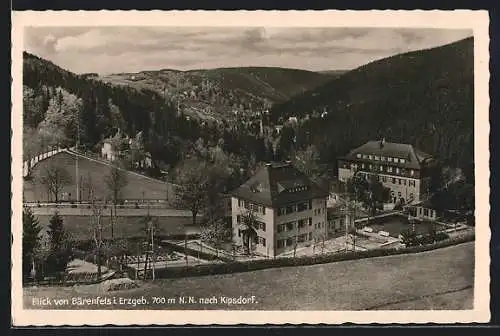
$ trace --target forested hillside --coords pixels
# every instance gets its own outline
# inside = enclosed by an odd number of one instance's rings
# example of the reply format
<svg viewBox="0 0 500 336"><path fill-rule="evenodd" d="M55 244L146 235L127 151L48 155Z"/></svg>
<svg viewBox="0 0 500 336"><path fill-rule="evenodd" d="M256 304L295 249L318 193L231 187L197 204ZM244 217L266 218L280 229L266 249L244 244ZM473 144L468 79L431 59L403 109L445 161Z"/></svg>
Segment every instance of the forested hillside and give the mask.
<svg viewBox="0 0 500 336"><path fill-rule="evenodd" d="M195 156L214 158L224 156L228 162L223 166L239 173L242 167L246 173L249 167L257 162L273 159L269 143L256 132L249 132L245 124L231 125L225 120L203 121L189 116L180 111L167 99L154 90L129 86L118 86L98 80L94 74L77 75L61 68L51 62L24 52L23 113L24 124L23 153L25 159L36 153L42 153L50 146L58 145L66 147L75 145L79 134L82 146L96 154L100 153L102 140L117 135L136 139L140 132L141 147L128 155L136 158L149 152L157 173L159 168L167 170L181 164L183 160Z"/></svg>
<svg viewBox="0 0 500 336"><path fill-rule="evenodd" d="M226 68L203 70L181 71L173 70L145 71L137 73L126 73L107 75L98 79L111 84L151 90L157 92L169 100L179 104L186 114L196 118L205 119L233 119L236 113L246 115L268 108L274 103L283 102L295 95L314 88L334 77L332 76L303 70L266 67L243 67L239 68Z"/></svg>
<svg viewBox="0 0 500 336"><path fill-rule="evenodd" d="M333 163L336 157L369 140L385 137L387 141L409 143L417 146L422 150L435 155L446 164L461 167L472 175L474 156L474 81L473 39L469 38L445 46L398 55L377 61L348 72L318 88L299 95L284 103L275 105L270 112L275 123L292 116L318 115L327 111L326 118L315 117L303 122L299 128L296 140L299 147L315 144L326 162Z"/></svg>

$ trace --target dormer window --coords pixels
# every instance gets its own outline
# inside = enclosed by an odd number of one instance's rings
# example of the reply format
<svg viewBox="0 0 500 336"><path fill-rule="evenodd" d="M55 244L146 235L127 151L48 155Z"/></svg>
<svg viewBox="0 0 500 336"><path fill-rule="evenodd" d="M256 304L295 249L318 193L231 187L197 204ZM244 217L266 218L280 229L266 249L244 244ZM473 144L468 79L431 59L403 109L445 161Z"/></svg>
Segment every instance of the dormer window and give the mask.
<svg viewBox="0 0 500 336"><path fill-rule="evenodd" d="M388 157L387 160L388 158L388 162L392 162L392 157Z"/></svg>
<svg viewBox="0 0 500 336"><path fill-rule="evenodd" d="M404 163L407 161L404 159L400 159L400 163Z"/></svg>
<svg viewBox="0 0 500 336"><path fill-rule="evenodd" d="M365 154L362 155L363 159L367 159L369 157Z"/></svg>
<svg viewBox="0 0 500 336"><path fill-rule="evenodd" d="M374 156L370 155L368 156L369 160L372 160L374 158L372 157Z"/></svg>
<svg viewBox="0 0 500 336"><path fill-rule="evenodd" d="M359 152L356 156L358 158L362 158L362 156Z"/></svg>
<svg viewBox="0 0 500 336"><path fill-rule="evenodd" d="M374 156L374 160L379 161L379 156Z"/></svg>

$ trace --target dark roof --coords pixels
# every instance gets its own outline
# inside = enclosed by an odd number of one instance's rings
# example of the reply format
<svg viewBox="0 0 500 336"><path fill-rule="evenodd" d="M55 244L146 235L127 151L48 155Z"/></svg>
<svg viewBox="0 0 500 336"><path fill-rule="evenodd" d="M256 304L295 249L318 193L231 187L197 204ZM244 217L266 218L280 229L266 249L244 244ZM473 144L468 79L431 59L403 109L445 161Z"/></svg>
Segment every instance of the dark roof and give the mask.
<svg viewBox="0 0 500 336"><path fill-rule="evenodd" d="M417 149L415 149L411 144L394 143L382 141L368 141L368 142L350 152L344 157L341 158L361 161L372 162L375 160L366 160L357 158L357 154L373 155L405 159L405 163L397 163L391 162L392 165L408 168L418 169L432 160L432 156Z"/></svg>
<svg viewBox="0 0 500 336"><path fill-rule="evenodd" d="M259 169L256 174L238 188L231 193L234 196L250 201L254 203L272 207L281 206L290 203L316 198L328 197L328 192L309 179L305 174L296 168L289 162L283 163L279 162L269 163Z"/></svg>

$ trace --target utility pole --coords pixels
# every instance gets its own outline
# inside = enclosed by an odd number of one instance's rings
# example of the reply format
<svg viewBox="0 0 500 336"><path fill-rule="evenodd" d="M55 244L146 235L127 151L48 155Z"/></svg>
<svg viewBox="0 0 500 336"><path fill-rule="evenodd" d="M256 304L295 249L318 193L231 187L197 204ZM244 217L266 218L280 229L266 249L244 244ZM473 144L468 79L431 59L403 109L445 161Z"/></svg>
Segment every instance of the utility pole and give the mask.
<svg viewBox="0 0 500 336"><path fill-rule="evenodd" d="M349 226L350 222L349 221L349 210L350 212L349 205L349 201L348 199L344 207L345 217L345 252L348 252L348 238Z"/></svg>
<svg viewBox="0 0 500 336"><path fill-rule="evenodd" d="M151 255L152 273L152 279L154 282L155 278L155 263L154 244L154 225L152 221L149 222L149 223L151 238Z"/></svg>
<svg viewBox="0 0 500 336"><path fill-rule="evenodd" d="M80 183L79 162L79 156L77 155L76 158L76 168L75 166L76 172L76 191L77 203L80 203ZM80 110L81 109L77 108L77 140L76 149L78 154L78 152L80 145Z"/></svg>

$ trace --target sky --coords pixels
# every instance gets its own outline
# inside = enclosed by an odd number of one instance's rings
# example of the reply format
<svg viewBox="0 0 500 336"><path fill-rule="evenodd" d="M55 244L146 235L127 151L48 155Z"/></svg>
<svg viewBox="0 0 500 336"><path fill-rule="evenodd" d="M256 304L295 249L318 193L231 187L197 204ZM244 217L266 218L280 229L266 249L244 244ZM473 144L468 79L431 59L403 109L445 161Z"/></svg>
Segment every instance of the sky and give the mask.
<svg viewBox="0 0 500 336"><path fill-rule="evenodd" d="M103 75L114 73L131 73L147 70L171 69L184 70L247 66L269 66L302 69L314 71L335 70L349 70L378 59L409 51L429 48L446 44L472 36L472 30L447 29L382 28L343 28L338 27L318 28L212 27L208 28L202 27L30 27L25 29L24 42L26 51L51 61L63 68L78 74L93 72Z"/></svg>

